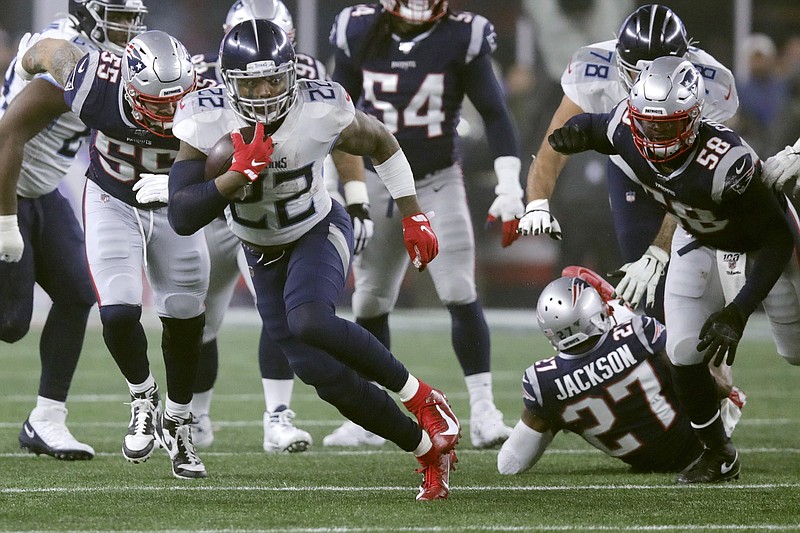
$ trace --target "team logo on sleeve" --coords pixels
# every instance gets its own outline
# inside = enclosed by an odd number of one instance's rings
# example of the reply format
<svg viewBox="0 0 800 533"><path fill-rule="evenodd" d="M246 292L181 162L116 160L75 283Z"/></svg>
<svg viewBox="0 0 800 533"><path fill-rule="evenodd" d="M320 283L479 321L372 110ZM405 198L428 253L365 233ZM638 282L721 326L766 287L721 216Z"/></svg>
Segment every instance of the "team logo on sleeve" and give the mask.
<svg viewBox="0 0 800 533"><path fill-rule="evenodd" d="M755 168L752 161L750 154L745 154L734 162L729 168L725 178L724 190L733 192L737 194L741 194L745 191L754 175Z"/></svg>

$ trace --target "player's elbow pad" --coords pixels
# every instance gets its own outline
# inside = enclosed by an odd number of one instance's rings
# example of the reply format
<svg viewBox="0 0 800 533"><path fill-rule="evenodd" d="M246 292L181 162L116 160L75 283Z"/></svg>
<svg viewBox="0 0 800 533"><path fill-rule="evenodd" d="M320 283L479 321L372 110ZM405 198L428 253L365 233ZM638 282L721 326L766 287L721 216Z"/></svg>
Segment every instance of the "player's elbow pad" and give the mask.
<svg viewBox="0 0 800 533"><path fill-rule="evenodd" d="M201 160L184 160L174 163L170 170L169 184L168 220L171 226L179 235L191 235L212 221L228 204L229 200L220 194L213 181L203 181L205 161Z"/></svg>
<svg viewBox="0 0 800 533"><path fill-rule="evenodd" d="M523 472L535 464L553 439L553 433L549 431L542 433L532 429L520 420L514 428L509 438L502 446L498 454L497 463L498 473L505 475L511 475Z"/></svg>

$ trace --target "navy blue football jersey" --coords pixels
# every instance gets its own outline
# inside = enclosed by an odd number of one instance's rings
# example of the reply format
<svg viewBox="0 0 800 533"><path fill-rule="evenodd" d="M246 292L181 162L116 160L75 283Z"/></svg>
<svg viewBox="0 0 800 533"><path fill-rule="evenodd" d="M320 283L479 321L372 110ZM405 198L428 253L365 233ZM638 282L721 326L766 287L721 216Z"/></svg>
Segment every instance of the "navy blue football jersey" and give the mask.
<svg viewBox="0 0 800 533"><path fill-rule="evenodd" d="M113 196L134 207L147 208L160 207L164 204L139 204L131 188L142 173L168 174L176 156L180 143L178 139L158 136L137 124L132 117L130 106L125 102L121 80L121 57L107 51L89 53L80 59L67 81L64 93L65 100L75 114L91 129L90 162L87 177Z"/></svg>
<svg viewBox="0 0 800 533"><path fill-rule="evenodd" d="M493 25L483 16L467 12L450 12L426 32L406 40L382 31L386 15L379 4L364 4L346 8L337 16L329 39L336 48L336 67L331 77L347 90L360 109L382 121L398 140L411 165L417 179L424 178L427 174L450 166L459 160L456 129L464 96L468 95L487 123L488 139L495 157L517 154L515 133L498 83L491 69L490 55L496 49L496 35Z"/></svg>
<svg viewBox="0 0 800 533"><path fill-rule="evenodd" d="M740 136L722 124L703 120L693 148L677 159L679 166L670 173L665 173L641 155L633 140L626 100L608 114L592 115L591 141L594 148L605 153L618 153L624 161L622 168L631 180L642 185L647 192L678 220L682 227L703 245L732 252L748 252L760 249L775 231L783 228L787 231L784 197L773 192L756 177L761 168L758 156Z"/></svg>
<svg viewBox="0 0 800 533"><path fill-rule="evenodd" d="M523 399L526 409L549 423L553 431L565 430L578 434L594 447L643 471L678 471L699 455L700 445L670 385L670 372L663 354L666 341L666 329L654 318L636 315L632 320L618 325L605 334L594 348L587 353L576 355L562 353L537 362L526 370L523 379Z"/></svg>

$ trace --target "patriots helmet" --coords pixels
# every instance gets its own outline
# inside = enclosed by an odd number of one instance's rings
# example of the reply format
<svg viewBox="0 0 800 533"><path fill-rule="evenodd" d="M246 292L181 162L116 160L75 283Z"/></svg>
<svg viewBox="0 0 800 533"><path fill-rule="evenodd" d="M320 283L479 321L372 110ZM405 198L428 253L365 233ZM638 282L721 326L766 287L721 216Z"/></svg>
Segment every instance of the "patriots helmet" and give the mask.
<svg viewBox="0 0 800 533"><path fill-rule="evenodd" d="M293 45L296 45L296 33L295 28L291 14L285 4L279 0L237 0L229 9L223 28L226 33L234 26L241 22L254 19L263 19L268 20L276 24L287 33Z"/></svg>
<svg viewBox="0 0 800 533"><path fill-rule="evenodd" d="M573 277L561 277L548 284L543 290L538 300L536 314L539 326L554 348L559 351L565 351L594 337L599 337L612 328L607 312L607 307L596 289L581 278Z"/></svg>
<svg viewBox="0 0 800 533"><path fill-rule="evenodd" d="M232 108L238 115L251 123L261 122L266 125L277 122L287 114L297 98L296 58L293 46L289 37L277 24L263 19L255 19L242 22L232 27L223 39L219 53L219 69L223 78L227 97Z"/></svg>
<svg viewBox="0 0 800 533"><path fill-rule="evenodd" d="M656 59L643 68L631 90L628 102L630 125L637 148L644 157L653 162L662 163L670 160L687 151L693 146L700 128L700 118L704 101L705 88L703 78L691 62L682 58L666 56Z"/></svg>
<svg viewBox="0 0 800 533"><path fill-rule="evenodd" d="M148 11L142 0L69 0L68 10L71 18L80 32L98 47L122 55L126 45L134 36L147 30L147 26L143 22L144 16Z"/></svg>
<svg viewBox="0 0 800 533"><path fill-rule="evenodd" d="M658 4L649 4L640 7L626 18L619 31L616 47L616 59L620 77L628 91L639 73L646 64L658 57L667 56L686 57L690 43L683 21L669 8Z"/></svg>
<svg viewBox="0 0 800 533"><path fill-rule="evenodd" d="M448 7L448 0L380 0L385 11L407 23L414 25L421 25L430 23L437 20L446 14Z"/></svg>
<svg viewBox="0 0 800 533"><path fill-rule="evenodd" d="M173 117L179 100L194 89L196 84L196 74L191 58L183 44L163 31L151 30L134 37L126 47L122 61L122 82L125 98L132 108L132 116L137 123L153 133L163 137L173 137L171 132Z"/></svg>

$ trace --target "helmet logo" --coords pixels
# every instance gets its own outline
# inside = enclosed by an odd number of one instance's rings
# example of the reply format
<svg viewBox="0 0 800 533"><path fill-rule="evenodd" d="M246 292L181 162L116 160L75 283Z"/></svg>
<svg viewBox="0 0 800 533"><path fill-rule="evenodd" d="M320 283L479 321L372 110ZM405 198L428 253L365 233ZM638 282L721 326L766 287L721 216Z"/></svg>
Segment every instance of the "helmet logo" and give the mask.
<svg viewBox="0 0 800 533"><path fill-rule="evenodd" d="M128 72L134 77L144 70L146 67L145 63L141 60L141 56L138 50L136 50L132 45L128 45L128 52L126 55Z"/></svg>
<svg viewBox="0 0 800 533"><path fill-rule="evenodd" d="M272 60L263 60L265 61L260 61L249 63L246 68L247 72L260 72L266 70L276 70L276 63Z"/></svg>

